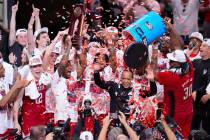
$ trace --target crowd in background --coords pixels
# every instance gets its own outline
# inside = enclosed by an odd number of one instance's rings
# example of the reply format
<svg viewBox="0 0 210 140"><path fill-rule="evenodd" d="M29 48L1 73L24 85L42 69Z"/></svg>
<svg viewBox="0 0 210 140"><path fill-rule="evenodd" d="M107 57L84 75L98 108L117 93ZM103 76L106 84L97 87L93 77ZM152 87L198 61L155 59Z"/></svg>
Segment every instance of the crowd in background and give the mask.
<svg viewBox="0 0 210 140"><path fill-rule="evenodd" d="M0 58L0 138L15 139L47 140L63 138L77 140L77 139L88 140L98 139L103 140L122 140L177 139L185 139L206 140L210 139L210 94L210 0L120 0L108 1L111 10L108 20L106 8L102 7L100 0L86 0L85 21L81 29L80 35L78 35L78 28L68 28L58 32L54 39L49 38L49 28L41 26L40 12L39 8L32 5L33 9L27 28L16 29L16 16L19 6L18 2L12 6L8 43L9 54L7 63L3 58L5 52L1 51ZM141 18L150 11L154 11L164 18L171 16L171 20L165 21L166 31L165 35L155 40L147 47L149 55L147 63L137 68L128 68L123 59L125 51L130 44L129 39L122 35L122 31L132 23ZM203 25L199 25L199 11L203 16ZM57 134L55 128L61 125L65 124ZM73 25L78 25L77 19ZM14 129L15 134L11 133Z"/></svg>

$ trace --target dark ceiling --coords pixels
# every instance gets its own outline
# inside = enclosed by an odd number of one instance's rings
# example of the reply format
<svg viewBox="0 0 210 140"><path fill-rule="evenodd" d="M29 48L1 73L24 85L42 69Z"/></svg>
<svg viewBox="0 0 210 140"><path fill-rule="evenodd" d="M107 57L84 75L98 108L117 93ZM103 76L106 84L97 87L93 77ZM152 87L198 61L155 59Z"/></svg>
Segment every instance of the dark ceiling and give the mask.
<svg viewBox="0 0 210 140"><path fill-rule="evenodd" d="M40 16L42 27L48 27L50 30L50 36L53 37L55 36L58 30L61 30L67 27L68 27L69 18L71 6L78 2L80 0L19 0L19 9L17 15L17 28L26 28L32 12L32 4L34 4L34 6L40 9Z"/></svg>

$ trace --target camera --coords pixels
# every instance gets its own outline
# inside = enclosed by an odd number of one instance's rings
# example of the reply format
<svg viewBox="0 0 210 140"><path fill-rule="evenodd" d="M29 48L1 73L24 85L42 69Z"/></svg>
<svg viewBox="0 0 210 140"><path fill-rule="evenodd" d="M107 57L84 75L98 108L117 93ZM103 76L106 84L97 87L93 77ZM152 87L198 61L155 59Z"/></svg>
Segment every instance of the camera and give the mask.
<svg viewBox="0 0 210 140"><path fill-rule="evenodd" d="M133 130L138 134L136 135L141 135L143 131L145 128L140 122L135 122L132 126Z"/></svg>
<svg viewBox="0 0 210 140"><path fill-rule="evenodd" d="M70 127L69 129L70 118L69 118L65 121L67 122L58 122L58 126L53 126L52 122L51 124L50 122L47 126L46 133L46 135L52 132L54 134L53 139L54 140L66 140L67 138L67 132L68 134Z"/></svg>
<svg viewBox="0 0 210 140"><path fill-rule="evenodd" d="M116 119L114 120L118 119L118 114L120 113L116 112L114 113L110 113L110 119Z"/></svg>
<svg viewBox="0 0 210 140"><path fill-rule="evenodd" d="M92 104L91 100L90 99L86 99L84 102L84 109L82 113L82 116L85 117L89 117L93 115L92 112L91 104Z"/></svg>
<svg viewBox="0 0 210 140"><path fill-rule="evenodd" d="M156 112L156 121L157 119L156 124L155 126L157 130L161 133L162 137L167 137L165 133L165 131L162 124L161 123L160 119L162 112L162 108L163 110L164 104L162 103L158 103L158 108ZM165 120L170 128L171 128L172 131L173 129L174 135L175 133L177 139L179 140L180 139L184 139L184 138L180 131L179 131L180 129L176 122L174 121L172 117L168 116L164 118L166 119Z"/></svg>

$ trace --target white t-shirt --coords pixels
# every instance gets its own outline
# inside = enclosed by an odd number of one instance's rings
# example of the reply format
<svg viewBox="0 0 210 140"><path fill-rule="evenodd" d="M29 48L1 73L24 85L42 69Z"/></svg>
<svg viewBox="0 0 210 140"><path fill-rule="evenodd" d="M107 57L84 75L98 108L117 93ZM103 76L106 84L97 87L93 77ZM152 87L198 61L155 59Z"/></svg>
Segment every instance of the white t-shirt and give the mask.
<svg viewBox="0 0 210 140"><path fill-rule="evenodd" d="M195 56L191 56L193 55L188 56L190 60L192 61L196 59L201 59L200 52ZM185 49L184 52L188 55L188 53L191 51L189 49Z"/></svg>
<svg viewBox="0 0 210 140"><path fill-rule="evenodd" d="M71 118L71 122L77 122L78 116L78 111L74 109L76 105L70 104L70 103L67 98L67 93L68 91L66 83L66 79L62 77L59 77L58 72L57 70L53 76L53 79L51 84L52 88L52 91L55 97L55 103L56 101L55 108L55 112L54 116L55 118L55 122L56 122L60 120L68 120L66 119Z"/></svg>
<svg viewBox="0 0 210 140"><path fill-rule="evenodd" d="M182 4L181 0L171 0L171 4L173 9L173 16L174 24L177 31L180 35L189 35L193 32L197 32L198 30L198 18L199 4L199 0L189 0L189 2L185 4Z"/></svg>
<svg viewBox="0 0 210 140"><path fill-rule="evenodd" d="M13 118L12 109L13 108L9 107L9 105L7 105L3 108L0 108L0 121L1 119L0 126L0 134L2 134L9 128L13 128ZM2 78L0 80L0 100L2 100L3 96L7 94L9 91L9 84L4 80L6 79Z"/></svg>
<svg viewBox="0 0 210 140"><path fill-rule="evenodd" d="M8 84L13 85L14 75L14 70L11 64L4 62L3 61L3 66L5 70L5 79Z"/></svg>

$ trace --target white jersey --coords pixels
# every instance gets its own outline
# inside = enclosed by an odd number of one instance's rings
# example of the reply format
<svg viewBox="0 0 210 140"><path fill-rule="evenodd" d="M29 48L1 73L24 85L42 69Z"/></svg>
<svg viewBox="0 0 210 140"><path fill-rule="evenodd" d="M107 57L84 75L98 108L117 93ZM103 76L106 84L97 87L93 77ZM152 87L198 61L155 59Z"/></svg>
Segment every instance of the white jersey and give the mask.
<svg viewBox="0 0 210 140"><path fill-rule="evenodd" d="M0 121L1 119L0 126L0 134L2 134L9 128L13 128L14 124L13 126L13 117L12 108L8 105L4 106L6 107L0 108ZM9 91L9 84L4 80L6 79L2 78L0 80L0 100L2 100L3 96L7 94Z"/></svg>
<svg viewBox="0 0 210 140"><path fill-rule="evenodd" d="M78 115L78 111L76 110L75 109L75 104L71 104L68 100L68 97L67 97L69 90L68 92L67 86L66 79L62 77L59 77L58 72L57 70L53 76L53 79L51 84L52 88L52 91L55 97L55 103L56 101L55 108L55 112L54 116L55 118L55 122L59 121L60 120L68 120L66 119L71 118L71 122L77 122Z"/></svg>
<svg viewBox="0 0 210 140"><path fill-rule="evenodd" d="M5 70L5 79L8 84L13 85L14 77L14 70L11 64L4 62L3 61L3 66Z"/></svg>

